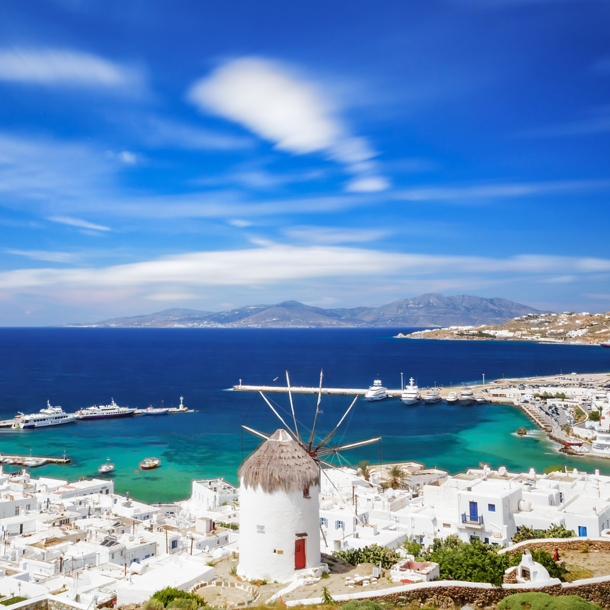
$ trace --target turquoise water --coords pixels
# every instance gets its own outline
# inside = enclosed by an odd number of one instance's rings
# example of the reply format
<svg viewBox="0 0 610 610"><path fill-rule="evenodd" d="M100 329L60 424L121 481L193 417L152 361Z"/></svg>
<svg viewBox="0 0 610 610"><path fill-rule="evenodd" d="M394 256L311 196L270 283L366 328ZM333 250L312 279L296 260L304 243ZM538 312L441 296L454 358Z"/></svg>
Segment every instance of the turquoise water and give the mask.
<svg viewBox="0 0 610 610"><path fill-rule="evenodd" d="M73 460L69 466L48 466L33 470L33 474L72 479L97 475L97 467L109 457L117 467L113 476L117 490L146 501L167 501L188 497L192 478L223 476L234 483L241 460L258 445L256 439L241 431L241 423L269 433L280 425L258 395L226 391L242 377L244 383L270 383L288 367L295 384L316 385L320 366L325 370L325 385L339 387L365 387L379 374L387 386L399 387L401 371L416 378L420 385L459 383L486 374L487 378L572 371L589 372L609 370L610 351L587 347L549 346L515 343L408 341L392 340L393 330L132 330L72 329L0 329L0 417L11 417L18 411L31 412L42 408L48 399L70 411L114 398L120 405L178 404L180 395L196 413L79 423L45 430L0 432L0 452L57 456L66 452ZM414 460L456 472L483 462L518 470L559 465L596 468L610 474L610 461L568 458L553 451L553 447L539 432L521 439L513 433L521 426L536 429L520 410L508 405L450 406L446 404L406 406L396 399L367 404L361 398L335 439L336 443L381 435L381 444L342 454L344 462ZM319 428L321 435L331 429L352 400L348 397L323 397ZM316 397L299 395L294 399L301 429L307 430L312 420ZM138 462L149 456L160 457L162 468L144 473L138 470ZM289 407L285 396L272 397L285 417Z"/></svg>

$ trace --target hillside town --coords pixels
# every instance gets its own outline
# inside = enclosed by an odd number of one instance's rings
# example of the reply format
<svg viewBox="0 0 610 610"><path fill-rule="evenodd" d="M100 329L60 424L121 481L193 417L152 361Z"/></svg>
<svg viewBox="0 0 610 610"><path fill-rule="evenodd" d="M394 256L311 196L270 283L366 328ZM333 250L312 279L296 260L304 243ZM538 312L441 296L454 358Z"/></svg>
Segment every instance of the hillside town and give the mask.
<svg viewBox="0 0 610 610"><path fill-rule="evenodd" d="M58 607L85 610L108 605L141 605L165 587L198 593L214 607L230 607L280 599L287 605L320 603L323 591L341 600L429 591L430 586L447 587L435 562L415 560L412 544L422 552L445 539L509 550L520 530L569 532L567 542L594 544L610 553L610 476L568 468L545 472L512 472L483 465L454 475L413 462L375 466L363 462L358 468L321 468L289 431L280 429L262 443L241 467L239 488L222 479L193 480L190 498L174 504L150 505L116 493L112 480L102 478L72 482L46 477L34 478L26 471L0 474L2 553L0 560L0 597L17 608L30 608L33 600L52 600ZM503 587L469 584L477 595L524 589L565 587L525 550L520 563L508 570ZM389 566L370 564L353 566L340 559L348 553L373 547L394 550L396 562ZM610 569L589 580L610 585ZM559 548L566 540L548 540Z"/></svg>
<svg viewBox="0 0 610 610"><path fill-rule="evenodd" d="M407 333L399 333L395 338L459 340L498 340L529 341L558 344L594 345L610 346L610 313L566 312L562 313L532 313L516 317L506 323L495 325L456 325L438 329L429 329Z"/></svg>

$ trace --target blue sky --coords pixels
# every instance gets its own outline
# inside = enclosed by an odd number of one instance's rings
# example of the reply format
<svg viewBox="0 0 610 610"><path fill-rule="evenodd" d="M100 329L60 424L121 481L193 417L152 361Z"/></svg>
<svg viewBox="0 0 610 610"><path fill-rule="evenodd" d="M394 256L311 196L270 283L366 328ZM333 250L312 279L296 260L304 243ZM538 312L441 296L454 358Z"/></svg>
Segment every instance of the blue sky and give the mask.
<svg viewBox="0 0 610 610"><path fill-rule="evenodd" d="M603 0L428 0L424 2L260 2L135 1L112 3L93 0L4 0L0 7L0 325L33 325L95 320L180 307L215 311L236 306L294 299L324 307L378 305L427 292L503 297L550 310L610 311L610 37L610 2Z"/></svg>

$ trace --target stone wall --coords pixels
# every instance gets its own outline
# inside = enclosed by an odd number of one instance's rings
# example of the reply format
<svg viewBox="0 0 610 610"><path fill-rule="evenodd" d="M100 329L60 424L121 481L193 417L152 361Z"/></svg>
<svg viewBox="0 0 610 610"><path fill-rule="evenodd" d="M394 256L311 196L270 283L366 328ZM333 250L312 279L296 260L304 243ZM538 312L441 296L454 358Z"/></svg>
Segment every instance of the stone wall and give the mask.
<svg viewBox="0 0 610 610"><path fill-rule="evenodd" d="M390 603L396 606L404 606L412 602L416 602L421 605L434 605L441 610L452 610L466 605L479 610L492 607L511 594L527 592L542 592L553 596L578 595L602 607L610 610L610 576L601 577L535 588L522 585L512 585L497 587L488 584L444 581L414 584L382 590L334 596L335 602L344 602L354 599L372 599L379 603ZM322 598L286 601L286 606L305 605L317 605L322 603Z"/></svg>
<svg viewBox="0 0 610 610"><path fill-rule="evenodd" d="M589 551L595 551L610 552L610 539L606 538L577 538L566 538L540 539L528 540L500 550L499 553L506 553L513 554L527 549L543 550L548 552L552 555L555 548L558 548L561 556L561 550L566 550L581 551L585 549Z"/></svg>

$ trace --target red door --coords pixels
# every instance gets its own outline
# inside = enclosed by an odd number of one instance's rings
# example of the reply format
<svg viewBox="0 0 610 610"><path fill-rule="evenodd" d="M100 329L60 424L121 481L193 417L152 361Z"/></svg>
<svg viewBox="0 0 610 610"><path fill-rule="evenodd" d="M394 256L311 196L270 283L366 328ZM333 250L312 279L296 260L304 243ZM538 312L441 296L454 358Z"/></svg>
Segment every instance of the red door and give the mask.
<svg viewBox="0 0 610 610"><path fill-rule="evenodd" d="M306 566L306 562L305 539L296 539L295 542L295 570L304 569Z"/></svg>

